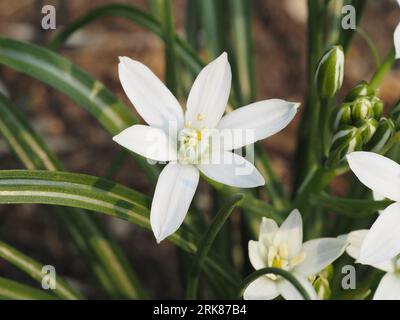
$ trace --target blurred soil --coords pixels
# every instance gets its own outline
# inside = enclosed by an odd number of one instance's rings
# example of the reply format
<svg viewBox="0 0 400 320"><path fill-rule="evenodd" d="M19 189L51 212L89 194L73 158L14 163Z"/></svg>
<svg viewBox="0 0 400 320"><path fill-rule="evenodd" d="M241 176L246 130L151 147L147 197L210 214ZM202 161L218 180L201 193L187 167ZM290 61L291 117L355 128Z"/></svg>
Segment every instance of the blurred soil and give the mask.
<svg viewBox="0 0 400 320"><path fill-rule="evenodd" d="M13 101L26 116L35 128L45 136L46 140L69 171L104 176L109 164L121 149L92 117L61 94L37 81L0 66L0 79L8 90ZM304 0L252 0L254 42L256 57L257 99L279 98L296 101L303 101L305 91L306 9ZM158 38L141 28L121 19L107 18L92 24L76 34L60 52L103 82L128 105L130 104L123 92L117 77L117 56L126 55L143 62L162 78L164 67L163 44ZM36 205L4 206L0 206L0 239L45 263L55 265L58 273L66 276L89 292L90 297L101 298L90 272L69 238L48 207ZM175 298L180 296L179 276L175 249L167 243L156 245L151 233L120 220L104 218L111 232L116 236L151 297L164 298ZM86 1L72 0L66 1L0 0L0 34L28 41L44 44L55 32L41 29L41 7L46 4L56 5L58 28L98 5L115 2L104 0ZM369 33L376 43L382 56L391 48L393 31L400 19L400 12L394 0L370 0L361 28ZM274 169L286 186L290 186L292 161L296 138L297 117L287 129L262 143L271 156ZM374 63L370 52L363 39L358 35L346 61L345 91L362 79L368 79L374 70ZM153 191L133 161L128 160L116 174L114 180L151 195ZM381 96L390 107L400 96L400 71L394 70L386 79L381 90ZM0 139L0 169L22 168L21 164L9 152L4 141ZM0 259L0 275L31 283L29 278ZM184 16L186 0L174 0L174 7L176 27L184 35ZM335 193L341 194L346 187L344 179L336 179L334 186ZM207 201L207 186L202 185L197 201ZM119 2L132 3L147 10L147 5L145 0Z"/></svg>

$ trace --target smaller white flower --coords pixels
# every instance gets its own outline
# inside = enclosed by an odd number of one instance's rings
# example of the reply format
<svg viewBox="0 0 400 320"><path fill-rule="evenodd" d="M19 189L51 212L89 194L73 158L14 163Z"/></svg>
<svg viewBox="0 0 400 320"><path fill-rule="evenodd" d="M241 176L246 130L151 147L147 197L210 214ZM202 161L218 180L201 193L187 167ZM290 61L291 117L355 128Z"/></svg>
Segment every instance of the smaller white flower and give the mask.
<svg viewBox="0 0 400 320"><path fill-rule="evenodd" d="M336 238L322 238L308 241L303 244L303 236L302 219L298 210L294 210L279 227L273 219L263 218L260 226L259 237L259 241L249 241L249 256L251 264L256 270L268 267L281 268L293 274L307 291L312 299L317 299L317 295L312 285L308 279L318 273L338 258L344 251L347 242ZM272 274L268 274L259 278L250 284L246 289L244 293L244 299L258 299L269 300L281 295L287 300L300 300L302 297L295 287L289 282L282 277Z"/></svg>
<svg viewBox="0 0 400 320"><path fill-rule="evenodd" d="M371 264L373 267L386 272L386 273L381 280L375 293L373 299L376 300L400 300L400 258L398 257L376 264ZM347 253L356 260L359 259L360 250L365 239L368 233L368 230L358 230L350 233L345 237L349 244L346 250Z"/></svg>
<svg viewBox="0 0 400 320"><path fill-rule="evenodd" d="M360 181L374 192L374 196L380 199L387 198L397 202L392 204L382 211L380 215L374 223L363 242L358 259L360 263L372 265L392 259L400 253L400 165L390 159L375 153L369 152L360 152L350 153L347 158L350 168Z"/></svg>

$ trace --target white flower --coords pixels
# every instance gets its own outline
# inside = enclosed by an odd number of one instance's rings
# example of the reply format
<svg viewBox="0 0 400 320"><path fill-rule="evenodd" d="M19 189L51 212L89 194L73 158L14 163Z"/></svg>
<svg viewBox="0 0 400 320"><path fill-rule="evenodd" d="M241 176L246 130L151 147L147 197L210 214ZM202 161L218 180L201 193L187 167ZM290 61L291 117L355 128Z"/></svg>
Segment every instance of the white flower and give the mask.
<svg viewBox="0 0 400 320"><path fill-rule="evenodd" d="M199 171L214 180L232 186L246 188L259 186L265 183L264 179L252 163L231 151L273 135L285 127L295 116L299 104L276 99L257 102L238 109L222 117L228 100L231 84L231 71L226 52L206 66L196 78L189 95L185 115L177 100L161 81L144 65L126 57L121 57L119 65L119 77L125 92L141 116L149 125L135 125L125 130L112 139L128 149L155 161L170 161L161 172L156 187L151 208L151 226L158 243L176 231L182 223L189 208L199 181ZM227 134L232 140L223 139L224 144L215 143L216 131L218 140ZM250 131L242 140L242 133ZM241 137L233 139L238 131Z"/></svg>
<svg viewBox="0 0 400 320"><path fill-rule="evenodd" d="M394 258L389 260L382 262L378 264L372 264L370 265L378 269L386 272L386 273L381 280L373 298L375 300L400 300L400 258ZM347 236L347 240L349 244L346 250L347 253L356 260L359 259L360 249L364 240L368 233L368 230L359 230L351 232Z"/></svg>
<svg viewBox="0 0 400 320"><path fill-rule="evenodd" d="M384 197L396 201L396 202L388 206L379 216L372 226L363 242L358 259L360 263L372 265L386 261L393 258L400 253L400 165L390 159L375 153L369 152L354 152L347 155L347 158L350 168L362 183L374 191L375 196L380 198Z"/></svg>
<svg viewBox="0 0 400 320"><path fill-rule="evenodd" d="M256 270L269 267L281 268L293 274L299 281L307 291L312 299L317 299L317 294L308 279L317 274L327 266L337 259L344 251L346 244L343 240L335 238L322 238L308 241L303 244L303 236L302 219L298 210L294 210L287 218L279 228L274 220L263 218L260 226L259 237L259 241L249 241L249 257L252 265ZM246 289L244 293L244 299L273 299L281 295L287 300L297 300L302 298L296 288L286 280L279 276L278 277L272 274L268 274L259 278L250 284Z"/></svg>
<svg viewBox="0 0 400 320"><path fill-rule="evenodd" d="M399 23L396 28L394 32L394 37L395 55L396 59L400 58L400 23ZM397 2L399 5L400 7L400 0L397 0Z"/></svg>

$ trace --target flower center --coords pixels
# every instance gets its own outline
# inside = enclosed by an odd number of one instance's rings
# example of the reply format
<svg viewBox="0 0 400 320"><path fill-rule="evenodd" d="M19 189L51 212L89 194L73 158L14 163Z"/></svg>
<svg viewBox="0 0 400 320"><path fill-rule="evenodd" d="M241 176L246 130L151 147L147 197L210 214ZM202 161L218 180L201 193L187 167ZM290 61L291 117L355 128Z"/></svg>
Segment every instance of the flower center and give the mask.
<svg viewBox="0 0 400 320"><path fill-rule="evenodd" d="M305 257L305 253L306 252L302 251L297 255L291 258L289 258L288 250L288 246L284 243L278 246L272 245L268 246L267 266L287 270L287 271L304 261ZM277 276L273 274L267 274L267 278L268 277L273 280L276 280Z"/></svg>
<svg viewBox="0 0 400 320"><path fill-rule="evenodd" d="M209 148L210 142L210 137L208 128L200 129L195 129L188 126L179 132L178 140L179 144L178 157L178 161L183 164L198 164L205 155Z"/></svg>

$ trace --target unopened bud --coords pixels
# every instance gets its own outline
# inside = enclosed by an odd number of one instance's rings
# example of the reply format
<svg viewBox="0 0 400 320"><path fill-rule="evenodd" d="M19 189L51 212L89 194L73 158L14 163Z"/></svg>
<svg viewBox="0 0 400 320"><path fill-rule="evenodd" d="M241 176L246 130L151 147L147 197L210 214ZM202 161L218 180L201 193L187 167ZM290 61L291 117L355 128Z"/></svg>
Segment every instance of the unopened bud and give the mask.
<svg viewBox="0 0 400 320"><path fill-rule="evenodd" d="M378 122L378 121L373 118L371 118L364 121L361 121L357 124L357 128L358 126L360 132L361 132L363 144L366 144L372 138L376 131L379 123Z"/></svg>
<svg viewBox="0 0 400 320"><path fill-rule="evenodd" d="M346 96L344 100L346 102L351 102L355 100L360 97L373 96L375 95L375 91L371 88L370 87L368 83L364 81L362 81L358 84L352 89L349 92Z"/></svg>
<svg viewBox="0 0 400 320"><path fill-rule="evenodd" d="M332 132L336 132L339 128L340 126L345 125L350 125L352 124L351 111L351 104L345 103L347 104L342 104L339 108L335 108L333 112L332 111L331 120L330 118Z"/></svg>
<svg viewBox="0 0 400 320"><path fill-rule="evenodd" d="M365 147L366 150L373 152L378 152L383 149L395 132L395 126L392 120L390 119L382 118L378 125L378 128L377 128L375 133Z"/></svg>
<svg viewBox="0 0 400 320"><path fill-rule="evenodd" d="M352 106L352 118L355 123L359 120L365 120L373 115L372 103L369 99L365 97L361 97L361 98L356 99Z"/></svg>
<svg viewBox="0 0 400 320"><path fill-rule="evenodd" d="M400 128L400 100L394 107L391 111L390 113L390 117L394 124L396 129L399 130Z"/></svg>
<svg viewBox="0 0 400 320"><path fill-rule="evenodd" d="M333 97L336 93L341 87L343 82L344 72L344 55L343 50L341 46L334 46L324 54L319 63L316 73L316 82L318 93L321 98L328 98Z"/></svg>

